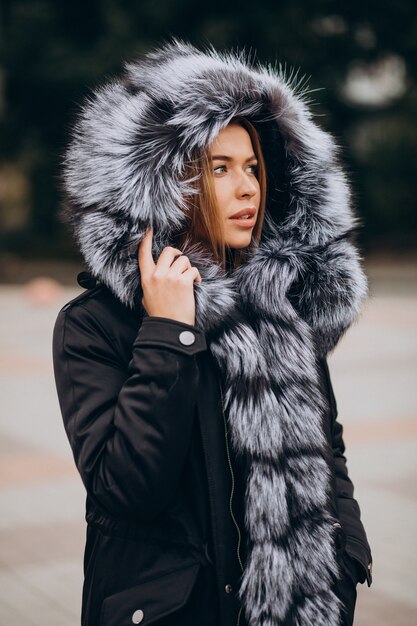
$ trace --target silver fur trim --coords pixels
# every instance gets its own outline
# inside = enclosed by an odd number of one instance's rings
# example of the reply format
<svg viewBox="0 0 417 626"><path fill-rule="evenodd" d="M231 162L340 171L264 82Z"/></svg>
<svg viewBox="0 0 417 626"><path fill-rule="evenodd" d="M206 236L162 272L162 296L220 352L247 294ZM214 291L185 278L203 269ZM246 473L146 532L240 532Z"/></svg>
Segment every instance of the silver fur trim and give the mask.
<svg viewBox="0 0 417 626"><path fill-rule="evenodd" d="M176 38L127 66L125 75L96 90L81 110L65 157L64 176L70 222L89 269L122 303L134 309L141 301L140 279L135 252L148 226L153 225L155 259L170 240L172 233L185 226L183 193L192 188L193 179L179 184L184 165L195 147L207 146L231 118L239 114L279 128L285 147L285 171L288 193L287 213L279 220L267 213L260 247L251 252L245 264L230 273L224 273L197 244L183 249L204 280L195 284L196 326L205 332L211 350L220 367L224 389L224 409L228 419L234 448L252 459L245 500L245 524L251 547L239 592L249 626L338 626L340 618L341 603L330 588L338 573L328 501L330 494L330 471L325 460L326 444L321 424L329 402L320 391L316 358L327 355L357 318L369 290L359 254L348 236L360 223L352 208L348 181L338 161L338 148L332 136L314 124L306 96L307 92L280 68L251 66L244 54L220 53L209 47L204 52Z"/></svg>

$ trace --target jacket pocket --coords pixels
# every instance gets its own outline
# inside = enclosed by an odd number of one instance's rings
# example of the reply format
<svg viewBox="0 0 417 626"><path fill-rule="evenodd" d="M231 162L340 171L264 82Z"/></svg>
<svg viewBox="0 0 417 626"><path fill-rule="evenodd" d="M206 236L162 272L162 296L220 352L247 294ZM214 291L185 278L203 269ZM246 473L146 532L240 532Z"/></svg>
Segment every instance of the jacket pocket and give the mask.
<svg viewBox="0 0 417 626"><path fill-rule="evenodd" d="M160 619L185 605L192 591L201 564L194 561L175 569L144 581L137 585L105 598L102 605L100 622L100 626L132 626L132 624L141 624L146 625L155 623Z"/></svg>
<svg viewBox="0 0 417 626"><path fill-rule="evenodd" d="M337 560L341 569L348 575L355 584L367 580L368 586L370 586L372 582L372 563L370 558L369 563L367 570L363 563L355 555L350 552L346 533L339 520L334 519L332 523L332 529Z"/></svg>
<svg viewBox="0 0 417 626"><path fill-rule="evenodd" d="M350 556L358 561L363 572L360 581L362 584L366 579L368 587L370 587L372 583L372 556L369 547L357 538L352 536L348 536L346 551ZM366 561L364 561L364 556L366 553Z"/></svg>

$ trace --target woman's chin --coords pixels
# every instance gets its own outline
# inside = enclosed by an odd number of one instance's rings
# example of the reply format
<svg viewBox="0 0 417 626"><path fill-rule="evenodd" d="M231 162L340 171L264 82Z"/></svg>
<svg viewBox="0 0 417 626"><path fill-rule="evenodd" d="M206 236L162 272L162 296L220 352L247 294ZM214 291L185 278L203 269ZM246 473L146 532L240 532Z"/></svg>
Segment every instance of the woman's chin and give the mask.
<svg viewBox="0 0 417 626"><path fill-rule="evenodd" d="M243 233L239 235L235 235L231 236L226 239L226 245L232 248L236 249L248 247L250 245L252 233L252 228L247 233Z"/></svg>

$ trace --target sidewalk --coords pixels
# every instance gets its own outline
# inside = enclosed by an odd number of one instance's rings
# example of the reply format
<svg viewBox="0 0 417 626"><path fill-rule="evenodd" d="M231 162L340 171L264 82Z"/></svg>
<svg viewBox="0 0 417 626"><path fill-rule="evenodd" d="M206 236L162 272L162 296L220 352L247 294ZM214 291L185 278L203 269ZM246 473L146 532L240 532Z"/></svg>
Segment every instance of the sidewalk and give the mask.
<svg viewBox="0 0 417 626"><path fill-rule="evenodd" d="M75 468L62 423L54 384L51 355L52 328L59 308L82 290L64 288L51 303L37 304L24 286L0 286L0 357L2 410L0 420L0 624L10 626L75 626L79 624L84 534L84 489ZM345 429L346 456L374 557L374 586L359 585L355 626L413 626L417 623L417 551L415 539L417 527L417 358L417 267L397 268L386 270L380 267L370 267L371 295L358 322L350 329L328 361L341 420Z"/></svg>

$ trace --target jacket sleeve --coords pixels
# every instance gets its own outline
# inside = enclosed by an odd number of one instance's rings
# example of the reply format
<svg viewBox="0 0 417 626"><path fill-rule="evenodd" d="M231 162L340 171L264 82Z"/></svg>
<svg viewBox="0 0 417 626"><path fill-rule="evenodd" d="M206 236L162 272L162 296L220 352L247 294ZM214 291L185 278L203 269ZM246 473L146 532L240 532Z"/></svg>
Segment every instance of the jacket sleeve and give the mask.
<svg viewBox="0 0 417 626"><path fill-rule="evenodd" d="M338 414L337 405L331 381L327 360L323 359L326 380L333 419L332 424L332 444L335 472L336 494L340 520L346 539L346 549L348 556L353 559L350 564L350 569L357 568L358 580L362 583L366 581L369 587L372 582L372 556L366 533L361 518L360 506L354 496L354 486L348 473L343 434L343 427L337 418Z"/></svg>
<svg viewBox="0 0 417 626"><path fill-rule="evenodd" d="M198 388L199 372L196 353L207 349L204 332L194 326L166 318L153 316L145 317L134 341L131 359L127 367L117 358L111 339L86 307L79 305L65 311L61 309L55 324L53 338L53 355L56 386L65 427L77 467L89 496L104 510L116 517L138 517L148 521L161 512L176 490L190 442ZM185 336L185 344L180 341L180 333L190 330L195 339L193 343L186 345L191 335Z"/></svg>

